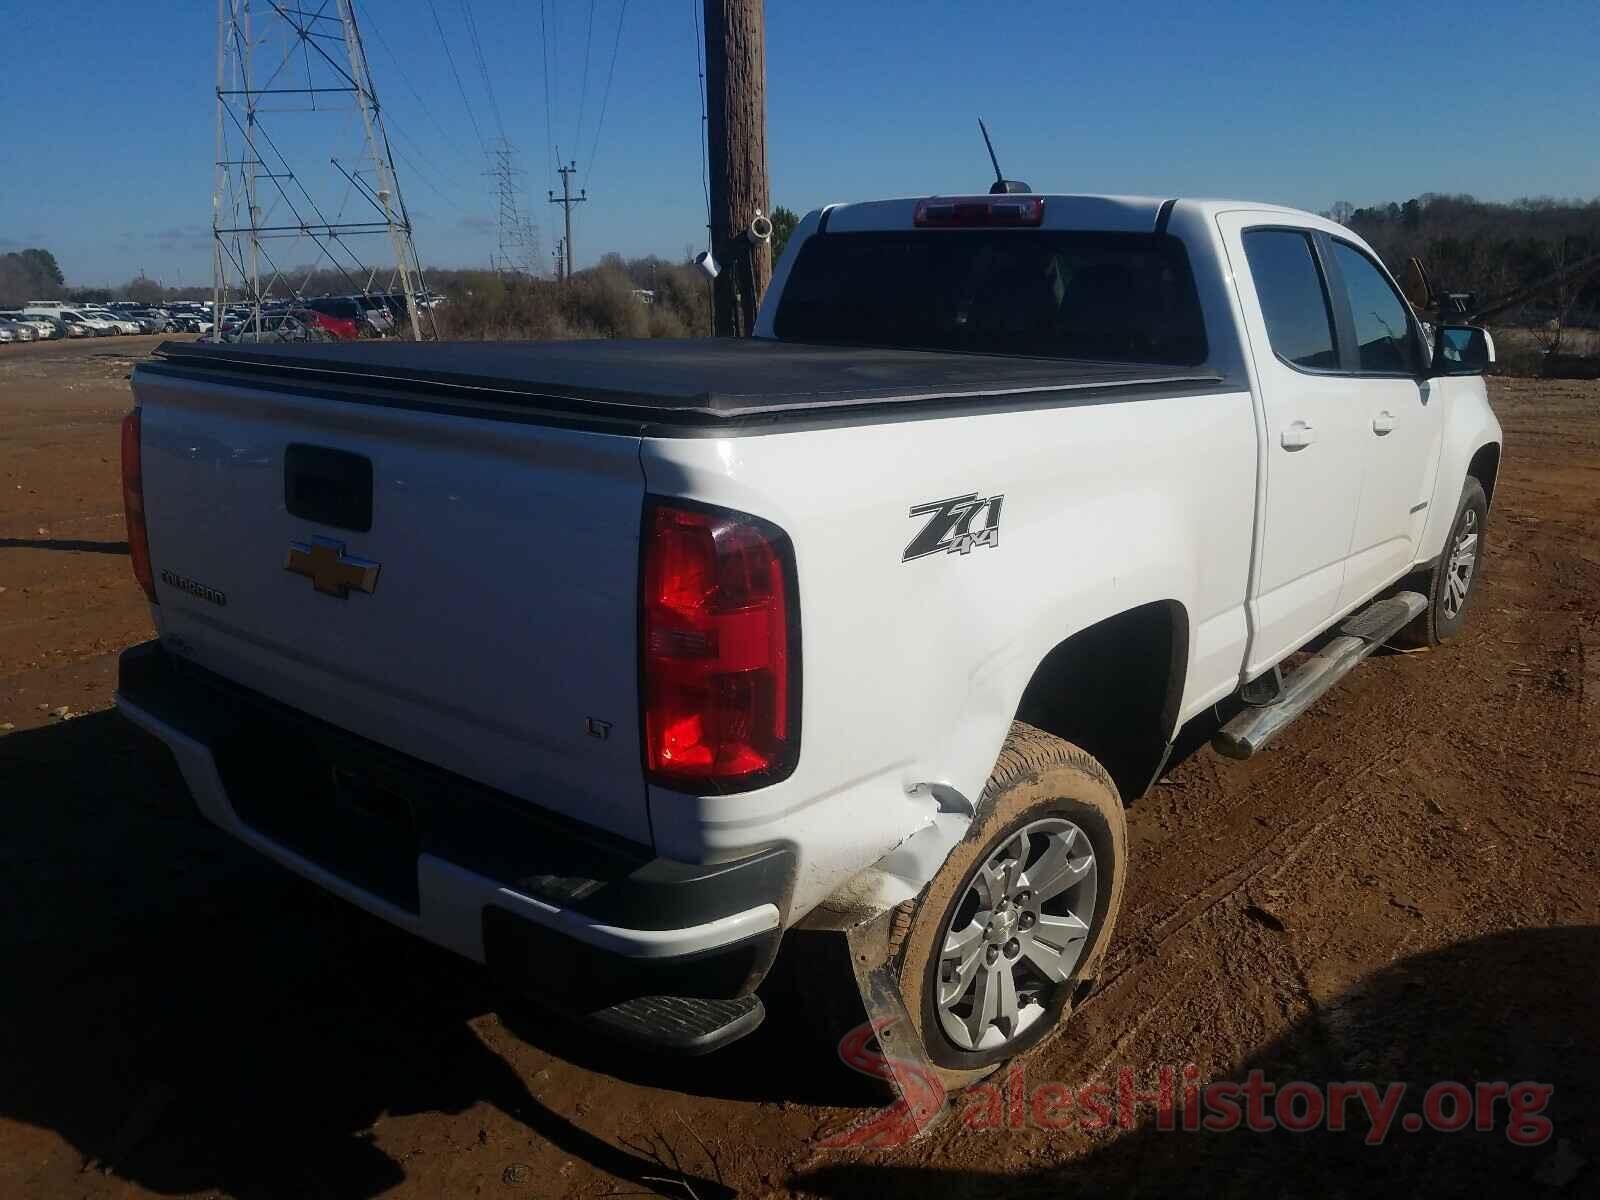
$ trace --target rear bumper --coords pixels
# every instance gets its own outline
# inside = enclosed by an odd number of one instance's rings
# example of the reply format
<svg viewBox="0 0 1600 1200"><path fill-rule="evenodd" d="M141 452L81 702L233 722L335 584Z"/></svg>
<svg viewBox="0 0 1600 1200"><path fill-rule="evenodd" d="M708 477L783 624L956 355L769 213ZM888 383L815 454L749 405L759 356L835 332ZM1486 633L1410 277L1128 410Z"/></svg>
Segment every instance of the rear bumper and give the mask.
<svg viewBox="0 0 1600 1200"><path fill-rule="evenodd" d="M648 851L327 725L179 659L150 641L121 655L116 703L121 713L170 747L201 812L215 824L301 876L400 927L489 967L537 999L579 1016L639 997L669 995L721 1000L749 994L775 956L794 873L793 852L778 847L732 863L700 866L656 858Z"/></svg>

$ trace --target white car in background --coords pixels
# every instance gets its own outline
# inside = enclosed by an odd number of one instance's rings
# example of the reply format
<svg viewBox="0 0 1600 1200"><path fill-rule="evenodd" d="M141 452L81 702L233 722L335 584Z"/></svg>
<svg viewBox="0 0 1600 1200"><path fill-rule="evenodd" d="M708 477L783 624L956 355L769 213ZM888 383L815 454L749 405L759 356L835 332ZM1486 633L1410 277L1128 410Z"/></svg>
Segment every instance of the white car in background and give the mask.
<svg viewBox="0 0 1600 1200"><path fill-rule="evenodd" d="M93 336L104 336L115 335L121 331L117 323L93 311L63 309L59 311L60 318L71 325L75 324L90 331Z"/></svg>
<svg viewBox="0 0 1600 1200"><path fill-rule="evenodd" d="M54 318L17 311L2 311L0 315L0 320L6 320L26 327L32 330L38 340L45 340L62 335Z"/></svg>
<svg viewBox="0 0 1600 1200"><path fill-rule="evenodd" d="M143 326L133 318L102 309L87 310L84 315L104 320L113 326L114 331L126 335L134 335L143 332Z"/></svg>

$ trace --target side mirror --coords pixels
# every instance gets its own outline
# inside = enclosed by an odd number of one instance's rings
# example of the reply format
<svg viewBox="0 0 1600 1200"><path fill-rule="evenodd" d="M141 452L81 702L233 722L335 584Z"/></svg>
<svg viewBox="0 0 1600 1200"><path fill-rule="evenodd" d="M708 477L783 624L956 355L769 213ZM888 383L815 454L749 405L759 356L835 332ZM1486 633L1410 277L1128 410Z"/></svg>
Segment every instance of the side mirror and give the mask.
<svg viewBox="0 0 1600 1200"><path fill-rule="evenodd" d="M1440 324L1436 329L1432 362L1429 373L1432 377L1482 374L1496 361L1494 344L1491 336L1485 328L1477 326Z"/></svg>

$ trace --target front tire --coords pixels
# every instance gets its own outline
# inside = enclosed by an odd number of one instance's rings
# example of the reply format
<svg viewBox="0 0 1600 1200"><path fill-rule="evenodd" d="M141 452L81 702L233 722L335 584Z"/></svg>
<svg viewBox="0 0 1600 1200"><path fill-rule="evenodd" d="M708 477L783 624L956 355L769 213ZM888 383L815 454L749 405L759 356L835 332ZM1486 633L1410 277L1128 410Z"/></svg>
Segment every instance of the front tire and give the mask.
<svg viewBox="0 0 1600 1200"><path fill-rule="evenodd" d="M1127 862L1125 813L1118 791L1105 769L1085 751L1032 726L1015 721L983 793L971 829L915 903L899 947L899 981L908 1012L932 1064L951 1090L977 1082L1004 1062L1036 1044L1063 1022L1097 975L1120 908Z"/></svg>
<svg viewBox="0 0 1600 1200"><path fill-rule="evenodd" d="M1435 646L1453 639L1464 625L1482 568L1488 506L1487 498L1480 481L1470 476L1465 481L1455 517L1443 551L1427 579L1428 607L1394 639L1401 645L1415 647Z"/></svg>

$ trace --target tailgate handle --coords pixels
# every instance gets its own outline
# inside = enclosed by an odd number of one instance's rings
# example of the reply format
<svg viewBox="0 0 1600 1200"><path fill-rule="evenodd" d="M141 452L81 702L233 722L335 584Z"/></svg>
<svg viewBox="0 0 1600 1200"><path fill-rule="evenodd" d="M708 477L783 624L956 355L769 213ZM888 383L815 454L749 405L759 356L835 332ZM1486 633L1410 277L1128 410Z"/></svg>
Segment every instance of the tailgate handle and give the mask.
<svg viewBox="0 0 1600 1200"><path fill-rule="evenodd" d="M306 444L289 444L284 459L284 487L285 507L290 514L318 524L359 532L369 532L372 526L373 470L370 458L347 451Z"/></svg>

